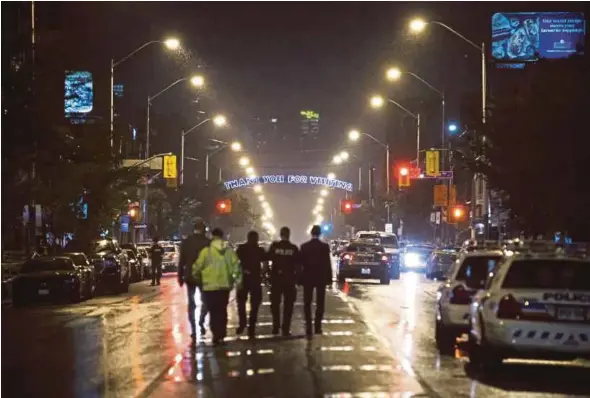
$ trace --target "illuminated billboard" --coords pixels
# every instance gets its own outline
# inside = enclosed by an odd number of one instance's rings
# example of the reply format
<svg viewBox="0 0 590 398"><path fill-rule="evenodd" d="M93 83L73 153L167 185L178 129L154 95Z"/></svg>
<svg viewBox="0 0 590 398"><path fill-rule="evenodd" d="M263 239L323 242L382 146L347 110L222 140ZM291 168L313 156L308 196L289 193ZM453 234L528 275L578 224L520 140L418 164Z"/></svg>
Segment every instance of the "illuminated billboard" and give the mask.
<svg viewBox="0 0 590 398"><path fill-rule="evenodd" d="M497 13L492 16L492 56L495 60L509 62L528 62L535 61L539 58L566 58L582 49L585 39L585 23L584 14L579 12L520 12L518 13Z"/></svg>
<svg viewBox="0 0 590 398"><path fill-rule="evenodd" d="M66 71L65 75L64 96L64 107L65 117L73 123L79 123L85 121L89 113L93 110L94 97L93 78L91 73L87 71Z"/></svg>

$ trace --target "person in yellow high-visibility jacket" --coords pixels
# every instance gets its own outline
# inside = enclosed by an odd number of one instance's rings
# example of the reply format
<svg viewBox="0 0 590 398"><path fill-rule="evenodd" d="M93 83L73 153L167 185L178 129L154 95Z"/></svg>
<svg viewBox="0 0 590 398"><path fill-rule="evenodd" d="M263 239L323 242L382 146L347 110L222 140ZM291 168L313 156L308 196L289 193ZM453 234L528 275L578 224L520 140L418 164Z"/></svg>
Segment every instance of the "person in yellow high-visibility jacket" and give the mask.
<svg viewBox="0 0 590 398"><path fill-rule="evenodd" d="M223 239L224 235L221 229L217 228L212 231L212 240L209 246L201 250L197 259L192 266L193 277L202 283L203 300L210 313L210 328L213 340L213 345L222 345L227 332L227 308L229 300L229 295L234 286L240 286L242 278L239 260L235 252Z"/></svg>

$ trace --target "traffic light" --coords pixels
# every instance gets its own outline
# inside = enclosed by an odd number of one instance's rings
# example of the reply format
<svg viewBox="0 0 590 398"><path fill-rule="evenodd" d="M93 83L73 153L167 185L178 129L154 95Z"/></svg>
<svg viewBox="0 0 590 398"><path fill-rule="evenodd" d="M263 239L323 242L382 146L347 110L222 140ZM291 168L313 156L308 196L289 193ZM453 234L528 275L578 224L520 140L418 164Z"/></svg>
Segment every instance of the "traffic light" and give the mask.
<svg viewBox="0 0 590 398"><path fill-rule="evenodd" d="M467 216L467 211L464 206L452 206L449 208L448 217L448 223L453 224L454 224L465 221L465 220Z"/></svg>
<svg viewBox="0 0 590 398"><path fill-rule="evenodd" d="M350 214L352 213L354 201L352 200L341 200L340 203L340 207L341 213L346 214Z"/></svg>
<svg viewBox="0 0 590 398"><path fill-rule="evenodd" d="M222 214L227 214L231 213L232 209L231 200L229 199L221 199L223 200L218 200L216 204L216 209L217 213Z"/></svg>
<svg viewBox="0 0 590 398"><path fill-rule="evenodd" d="M139 202L132 202L134 203L129 203L128 208L128 216L133 220L137 220L139 216L140 212Z"/></svg>
<svg viewBox="0 0 590 398"><path fill-rule="evenodd" d="M411 168L409 164L398 164L397 167L397 171L398 187L402 188L403 187L409 187L410 185L410 172Z"/></svg>

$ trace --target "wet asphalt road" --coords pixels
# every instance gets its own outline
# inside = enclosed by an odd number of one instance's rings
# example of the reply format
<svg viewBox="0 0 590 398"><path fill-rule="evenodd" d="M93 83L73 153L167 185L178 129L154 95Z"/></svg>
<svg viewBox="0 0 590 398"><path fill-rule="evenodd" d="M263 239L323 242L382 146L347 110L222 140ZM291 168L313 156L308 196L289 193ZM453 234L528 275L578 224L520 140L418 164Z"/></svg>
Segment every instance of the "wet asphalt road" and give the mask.
<svg viewBox="0 0 590 398"><path fill-rule="evenodd" d="M146 282L132 285L130 293L118 296L101 297L74 305L33 307L24 309L2 308L2 394L8 397L157 397L180 396L215 397L427 397L505 397L590 396L590 367L586 364L567 366L552 364L508 363L500 373L484 379L471 372L461 351L457 350L455 357L440 357L434 347L433 332L435 284L416 274L404 274L401 281L394 281L388 286L364 282L335 286L328 295L324 334L309 341L304 339L300 291L294 314L292 339L276 338L270 334L271 325L270 308L266 294L260 312L258 340L254 343L235 337L235 304L231 302L229 340L227 347L213 349L205 338L194 353L189 348L185 290L178 286L173 275L164 278L162 287L149 287Z"/></svg>

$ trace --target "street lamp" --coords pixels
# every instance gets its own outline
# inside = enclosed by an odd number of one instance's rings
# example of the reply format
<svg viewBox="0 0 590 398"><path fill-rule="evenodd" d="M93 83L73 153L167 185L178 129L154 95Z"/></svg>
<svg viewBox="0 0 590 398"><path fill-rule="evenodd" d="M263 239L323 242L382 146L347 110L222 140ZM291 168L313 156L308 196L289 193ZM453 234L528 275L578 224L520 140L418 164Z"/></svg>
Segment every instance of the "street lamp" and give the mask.
<svg viewBox="0 0 590 398"><path fill-rule="evenodd" d="M146 122L146 141L145 158L149 157L150 143L150 109L152 100L160 96L173 87L182 82L190 79L191 84L196 88L200 88L204 83L204 78L199 75L195 75L191 77L185 77L177 80L167 86L163 89L157 93L151 96L148 95L147 101Z"/></svg>
<svg viewBox="0 0 590 398"><path fill-rule="evenodd" d="M377 109L383 107L384 103L384 101L383 97L375 95L371 97L370 102L371 107Z"/></svg>
<svg viewBox="0 0 590 398"><path fill-rule="evenodd" d="M258 195L258 200L261 202L265 202L265 198L264 195L260 195L259 197Z"/></svg>
<svg viewBox="0 0 590 398"><path fill-rule="evenodd" d="M449 132L454 133L458 130L458 128L457 124L453 123L451 123L450 125L449 123L448 130Z"/></svg>
<svg viewBox="0 0 590 398"><path fill-rule="evenodd" d="M410 22L410 30L414 33L421 33L425 28L427 24L423 19L417 18Z"/></svg>
<svg viewBox="0 0 590 398"><path fill-rule="evenodd" d="M391 81L398 80L402 77L401 76L402 73L400 69L396 67L392 67L394 68L389 68L386 73L386 75L387 79Z"/></svg>
<svg viewBox="0 0 590 398"><path fill-rule="evenodd" d="M349 139L352 141L356 141L363 135L371 139L376 143L383 147L386 151L386 191L388 195L390 191L390 149L389 144L383 143L370 134L364 132L360 132L357 130L353 130L349 132ZM375 98L380 98L382 103L384 98L376 96ZM370 102L373 103L373 101Z"/></svg>
<svg viewBox="0 0 590 398"><path fill-rule="evenodd" d="M320 195L323 197L324 197L328 196L329 192L327 191L329 190L323 189L320 191Z"/></svg>
<svg viewBox="0 0 590 398"><path fill-rule="evenodd" d="M235 152L240 152L242 150L242 146L240 142L234 141L231 145L231 150Z"/></svg>
<svg viewBox="0 0 590 398"><path fill-rule="evenodd" d="M417 151L416 166L418 166L419 159L420 135L420 114L415 114L410 111L397 102L393 100L388 98L387 101L395 105L412 117L417 121L417 138L416 145ZM379 143L374 137L368 136L375 140L375 141ZM379 97L384 103L383 97ZM389 147L387 144L387 149L389 153ZM388 163L388 173L389 171L389 160ZM362 134L369 135L364 133ZM385 144L380 144L383 145Z"/></svg>
<svg viewBox="0 0 590 398"><path fill-rule="evenodd" d="M324 198L320 197L317 202L319 204L324 204Z"/></svg>
<svg viewBox="0 0 590 398"><path fill-rule="evenodd" d="M218 115L213 118L214 125L221 127L226 125L227 123L226 117L222 115Z"/></svg>
<svg viewBox="0 0 590 398"><path fill-rule="evenodd" d="M443 91L438 89L427 81L418 75L412 72L402 72L399 68L395 67L389 69L387 73L387 78L392 81L397 80L401 77L402 73L409 75L413 77L419 81L441 97L441 145L443 149L445 146L445 139L446 135L445 128L445 96ZM442 166L444 169L444 156L443 158Z"/></svg>
<svg viewBox="0 0 590 398"><path fill-rule="evenodd" d="M178 39L174 38L170 38L164 41L156 40L150 41L145 43L131 52L129 54L117 61L111 57L110 70L110 140L111 150L115 149L114 148L114 72L116 67L120 64L124 62L143 49L149 46L149 45L158 43L163 44L170 50L175 50L180 47L180 43ZM150 156L146 156L147 159Z"/></svg>
<svg viewBox="0 0 590 398"><path fill-rule="evenodd" d="M335 155L333 158L333 163L336 164L341 164L343 161L340 155Z"/></svg>
<svg viewBox="0 0 590 398"><path fill-rule="evenodd" d="M360 133L358 130L354 129L349 131L348 136L350 140L355 141L359 139L361 134Z"/></svg>
<svg viewBox="0 0 590 398"><path fill-rule="evenodd" d="M335 179L336 177L335 173L328 173L327 176L328 179Z"/></svg>
<svg viewBox="0 0 590 398"><path fill-rule="evenodd" d="M262 192L262 186L258 185L255 185L253 188L253 189L255 193L259 193Z"/></svg>
<svg viewBox="0 0 590 398"><path fill-rule="evenodd" d="M212 120L211 118L207 118L193 126L185 131L181 131L181 165L180 184L183 184L184 167L184 163L185 155L184 157L185 139L186 135L192 131L195 130L204 124ZM205 178L208 182L208 166L209 158L212 154L206 154L206 172ZM228 144L221 141L220 142L226 145ZM220 125L215 124L218 126ZM148 109L149 111L149 106ZM148 120L149 122L149 117ZM149 138L149 133L148 136Z"/></svg>
<svg viewBox="0 0 590 398"><path fill-rule="evenodd" d="M245 167L249 165L250 161L248 157L244 156L239 159L239 164L243 167Z"/></svg>
<svg viewBox="0 0 590 398"><path fill-rule="evenodd" d="M176 50L180 48L180 43L178 39L174 38L170 38L166 40L165 39L164 43L167 48L171 50Z"/></svg>

